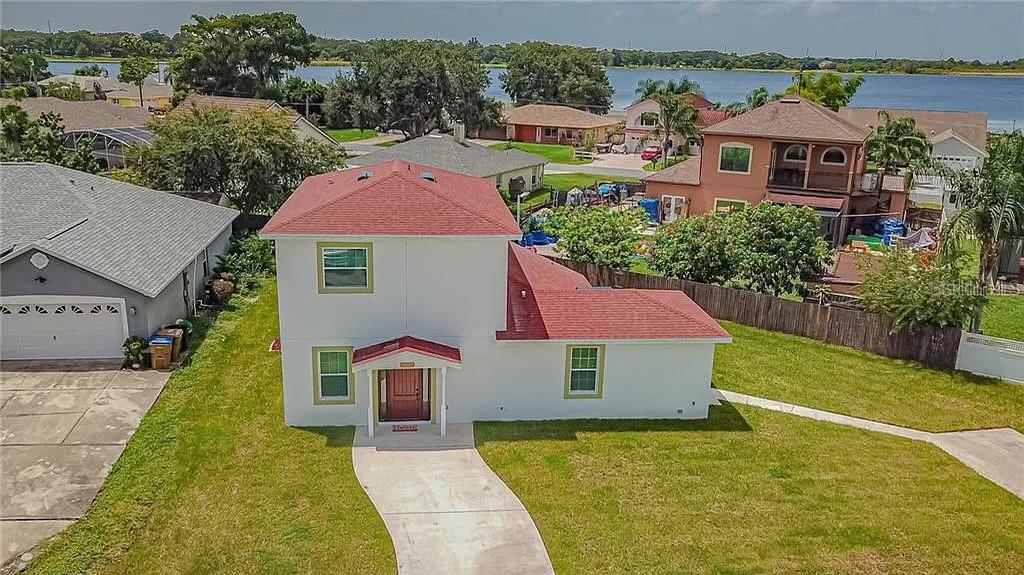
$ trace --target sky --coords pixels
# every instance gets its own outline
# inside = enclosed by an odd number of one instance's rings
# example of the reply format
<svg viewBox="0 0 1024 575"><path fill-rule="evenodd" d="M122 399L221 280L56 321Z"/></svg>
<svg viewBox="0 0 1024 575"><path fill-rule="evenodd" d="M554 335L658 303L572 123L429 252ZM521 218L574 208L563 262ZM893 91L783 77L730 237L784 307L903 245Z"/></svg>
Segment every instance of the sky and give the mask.
<svg viewBox="0 0 1024 575"><path fill-rule="evenodd" d="M77 30L142 32L153 28L172 35L194 13L209 15L220 13L284 11L296 13L307 30L318 35L339 38L433 38L464 41L474 36L484 43L537 40L588 46L667 50L711 49L741 53L773 51L793 56L848 57L902 57L928 59L953 57L989 61L1024 57L1024 0L989 2L950 1L944 2L906 1L873 2L772 0L756 2L722 0L654 2L635 2L631 0L542 2L529 1L419 2L379 1L375 2L251 1L223 2L178 2L173 0L89 1L1 0L0 25L4 28L47 30Z"/></svg>

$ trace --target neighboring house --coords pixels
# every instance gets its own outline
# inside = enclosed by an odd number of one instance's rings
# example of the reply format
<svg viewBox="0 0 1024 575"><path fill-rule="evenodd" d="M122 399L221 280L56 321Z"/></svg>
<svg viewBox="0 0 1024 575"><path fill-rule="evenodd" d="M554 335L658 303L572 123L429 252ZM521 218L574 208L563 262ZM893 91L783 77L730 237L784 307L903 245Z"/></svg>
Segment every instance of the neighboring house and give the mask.
<svg viewBox="0 0 1024 575"><path fill-rule="evenodd" d="M660 106L654 99L645 99L635 102L626 108L625 141L628 153L640 153L647 145L661 145L663 141L663 136L654 137L652 134L659 122ZM725 120L730 116L728 111L715 109L714 104L702 95L694 93L688 93L683 95L697 111L698 128L705 128ZM669 143L670 148L675 153L685 153L690 151L690 147L681 134L675 132L670 136Z"/></svg>
<svg viewBox="0 0 1024 575"><path fill-rule="evenodd" d="M534 190L543 186L544 168L548 162L546 158L515 149L499 150L466 141L462 131L454 135L430 134L364 155L351 158L346 162L351 166L361 166L394 159L432 166L459 173L493 180L498 187L508 188L514 178L522 178L524 185L523 190Z"/></svg>
<svg viewBox="0 0 1024 575"><path fill-rule="evenodd" d="M438 423L443 435L447 422L565 418L704 418L711 400L710 380L715 344L731 341L727 333L680 291L595 289L580 275L512 242L522 234L491 181L403 161L392 161L310 177L301 184L261 232L276 243L285 419L290 426Z"/></svg>
<svg viewBox="0 0 1024 575"><path fill-rule="evenodd" d="M880 123L880 113L884 111L894 118L912 118L918 128L926 134L933 146L932 157L947 168L955 170L981 169L987 156L987 114L983 112L971 112L843 107L839 110L839 114L854 124L873 131ZM942 206L943 215L948 217L955 209L955 195L949 189L947 180L939 175L929 174L915 174L908 199L920 206Z"/></svg>
<svg viewBox="0 0 1024 575"><path fill-rule="evenodd" d="M228 109L235 114L245 113L253 109L267 109L280 111L288 116L292 122L292 130L302 138L336 146L340 145L319 127L289 107L281 106L277 101L263 99L202 95L197 93L191 93L175 110L206 106L220 106Z"/></svg>
<svg viewBox="0 0 1024 575"><path fill-rule="evenodd" d="M36 120L43 112L53 112L61 116L65 129L65 147L73 148L82 140L88 141L102 170L123 167L126 148L135 145L149 145L155 135L146 126L152 115L144 108L126 108L111 102L102 100L68 101L53 97L37 97L18 100L0 100L0 105L14 104L24 109L30 118Z"/></svg>
<svg viewBox="0 0 1024 575"><path fill-rule="evenodd" d="M568 106L543 104L530 104L504 109L503 122L506 127L506 136L508 140L537 143L578 145L583 141L585 134L592 133L596 143L603 143L609 140L611 130L621 122L619 119L591 113Z"/></svg>
<svg viewBox="0 0 1024 575"><path fill-rule="evenodd" d="M875 174L864 175L865 161L864 152L868 131L851 123L832 111L800 98L787 97L702 129L703 146L701 155L644 178L648 196L662 201L662 213L680 217L718 211L730 211L763 201L808 206L823 217L823 236L838 245L850 230L870 231L871 222L879 217L902 216L907 199L901 178L886 178L881 187Z"/></svg>
<svg viewBox="0 0 1024 575"><path fill-rule="evenodd" d="M176 319L192 315L216 256L226 252L237 211L61 167L43 163L0 163L0 277L0 358L14 359L122 358L122 342L130 335L145 337Z"/></svg>
<svg viewBox="0 0 1024 575"><path fill-rule="evenodd" d="M159 83L148 80L143 84L143 105L139 104L139 87L133 84L119 81L113 78L97 76L86 76L70 74L59 74L40 81L39 84L45 86L51 83L70 83L77 84L83 91L87 99L91 100L95 99L106 100L124 107L136 107L151 110L170 110L173 93L173 87L168 84Z"/></svg>

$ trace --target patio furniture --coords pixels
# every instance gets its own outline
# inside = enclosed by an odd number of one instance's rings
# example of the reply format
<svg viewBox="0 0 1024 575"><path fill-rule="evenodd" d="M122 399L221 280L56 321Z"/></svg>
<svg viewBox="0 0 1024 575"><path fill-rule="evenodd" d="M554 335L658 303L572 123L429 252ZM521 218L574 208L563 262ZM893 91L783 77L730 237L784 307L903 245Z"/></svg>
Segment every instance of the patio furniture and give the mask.
<svg viewBox="0 0 1024 575"><path fill-rule="evenodd" d="M605 154L611 152L614 144L608 143L596 144L597 152L601 154Z"/></svg>

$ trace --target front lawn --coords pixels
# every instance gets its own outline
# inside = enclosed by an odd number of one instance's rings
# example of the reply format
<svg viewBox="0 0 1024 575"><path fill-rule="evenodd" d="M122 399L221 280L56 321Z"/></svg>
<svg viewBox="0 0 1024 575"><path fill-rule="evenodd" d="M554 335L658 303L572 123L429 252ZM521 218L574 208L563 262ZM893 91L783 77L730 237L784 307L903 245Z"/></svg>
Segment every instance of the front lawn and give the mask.
<svg viewBox="0 0 1024 575"><path fill-rule="evenodd" d="M494 144L489 147L499 150L513 148L538 155L546 158L553 163L575 165L590 164L591 160L580 160L574 158L574 150L572 146L566 145L546 144L519 142L503 142Z"/></svg>
<svg viewBox="0 0 1024 575"><path fill-rule="evenodd" d="M350 129L329 129L325 132L335 140L339 142L349 142L363 140L377 136L376 130L370 129L348 128Z"/></svg>
<svg viewBox="0 0 1024 575"><path fill-rule="evenodd" d="M933 432L1010 426L1024 433L1024 386L961 372L930 369L914 362L899 361L852 349L785 334L767 331L728 322L720 322L733 337L733 344L717 346L713 378L715 387Z"/></svg>
<svg viewBox="0 0 1024 575"><path fill-rule="evenodd" d="M681 573L936 573L1017 574L1024 559L1024 501L988 481L932 445L760 409L727 405L713 408L707 421L595 421L476 423L476 443L483 458L523 501L538 527L558 574Z"/></svg>
<svg viewBox="0 0 1024 575"><path fill-rule="evenodd" d="M53 539L31 564L27 573L53 574L94 573L366 573L395 573L396 565L392 543L380 518L354 476L351 459L352 428L289 428L283 422L280 354L267 351L278 330L276 287L271 281L250 304L234 305L220 315L189 367L174 372L160 398L141 423L86 516Z"/></svg>
<svg viewBox="0 0 1024 575"><path fill-rule="evenodd" d="M643 170L651 172L659 171L677 164L687 159L686 154L681 156L669 156L665 162L658 160L646 163L642 168Z"/></svg>
<svg viewBox="0 0 1024 575"><path fill-rule="evenodd" d="M1024 341L1024 295L991 295L982 315L981 329L984 334L996 337L1020 341Z"/></svg>

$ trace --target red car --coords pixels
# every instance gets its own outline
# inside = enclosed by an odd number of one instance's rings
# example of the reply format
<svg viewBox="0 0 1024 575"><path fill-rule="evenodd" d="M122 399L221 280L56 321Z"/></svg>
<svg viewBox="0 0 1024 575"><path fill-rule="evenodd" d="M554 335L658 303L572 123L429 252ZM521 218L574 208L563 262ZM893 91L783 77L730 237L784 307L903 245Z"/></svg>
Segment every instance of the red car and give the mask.
<svg viewBox="0 0 1024 575"><path fill-rule="evenodd" d="M662 151L661 146L647 146L641 153L641 159L647 161L652 161L657 159L661 157Z"/></svg>

